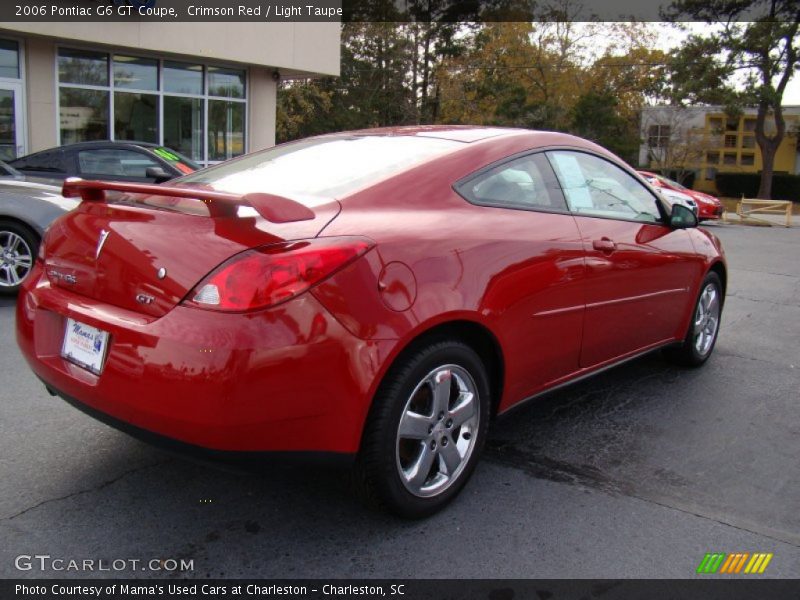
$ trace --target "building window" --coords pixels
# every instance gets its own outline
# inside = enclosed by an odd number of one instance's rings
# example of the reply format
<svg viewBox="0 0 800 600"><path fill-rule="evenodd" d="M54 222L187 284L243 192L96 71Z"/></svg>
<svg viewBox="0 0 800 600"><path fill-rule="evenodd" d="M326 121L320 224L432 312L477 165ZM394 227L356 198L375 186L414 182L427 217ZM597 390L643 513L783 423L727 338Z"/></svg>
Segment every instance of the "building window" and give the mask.
<svg viewBox="0 0 800 600"><path fill-rule="evenodd" d="M723 128L723 119L718 117L710 117L709 120L709 127L712 132L721 132Z"/></svg>
<svg viewBox="0 0 800 600"><path fill-rule="evenodd" d="M5 78L16 79L20 79L19 54L19 43L9 40L0 40L0 77Z"/></svg>
<svg viewBox="0 0 800 600"><path fill-rule="evenodd" d="M170 147L201 163L220 161L243 154L246 150L246 119L247 107L246 70L181 62L60 47L58 54L60 144L82 141L108 139L150 142ZM0 69L4 57L0 45Z"/></svg>
<svg viewBox="0 0 800 600"><path fill-rule="evenodd" d="M745 118L747 119L744 119L744 131L747 132L754 132L756 128L756 119L749 118Z"/></svg>
<svg viewBox="0 0 800 600"><path fill-rule="evenodd" d="M706 155L706 162L709 164L719 164L720 157L720 153L718 152L707 152Z"/></svg>
<svg viewBox="0 0 800 600"><path fill-rule="evenodd" d="M715 178L717 173L717 169L712 167L710 167L705 169L705 179L713 181Z"/></svg>
<svg viewBox="0 0 800 600"><path fill-rule="evenodd" d="M754 166L754 154L750 153L742 153L740 160L740 166Z"/></svg>
<svg viewBox="0 0 800 600"><path fill-rule="evenodd" d="M733 134L733 135L724 135L724 147L729 148L735 148L737 145L737 135Z"/></svg>
<svg viewBox="0 0 800 600"><path fill-rule="evenodd" d="M666 148L669 144L671 129L669 125L650 125L648 132L648 146L651 148Z"/></svg>
<svg viewBox="0 0 800 600"><path fill-rule="evenodd" d="M729 153L727 151L724 155L723 160L723 164L728 165L735 165L737 156L736 153Z"/></svg>
<svg viewBox="0 0 800 600"><path fill-rule="evenodd" d="M742 148L754 148L755 146L755 137L751 135L746 135L742 137Z"/></svg>
<svg viewBox="0 0 800 600"><path fill-rule="evenodd" d="M726 122L726 130L729 131L738 131L738 125L739 123L737 119L727 119Z"/></svg>

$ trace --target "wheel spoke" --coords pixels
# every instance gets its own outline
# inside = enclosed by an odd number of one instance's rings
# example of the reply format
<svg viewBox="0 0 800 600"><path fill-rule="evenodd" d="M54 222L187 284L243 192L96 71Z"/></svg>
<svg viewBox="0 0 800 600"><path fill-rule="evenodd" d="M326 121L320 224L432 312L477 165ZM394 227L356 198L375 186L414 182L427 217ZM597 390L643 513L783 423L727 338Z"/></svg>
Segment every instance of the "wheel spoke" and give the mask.
<svg viewBox="0 0 800 600"><path fill-rule="evenodd" d="M425 483L436 455L429 447L428 445L424 445L419 456L412 466L404 472L407 480L411 485L418 489Z"/></svg>
<svg viewBox="0 0 800 600"><path fill-rule="evenodd" d="M441 446L440 455L445 466L449 476L452 476L456 471L461 463L462 458L455 443L450 442L446 445Z"/></svg>
<svg viewBox="0 0 800 600"><path fill-rule="evenodd" d="M457 404L450 412L450 417L453 422L453 428L459 427L475 415L475 409L474 394L470 392L462 392L459 396Z"/></svg>
<svg viewBox="0 0 800 600"><path fill-rule="evenodd" d="M441 412L446 412L449 408L449 403L451 388L452 375L450 369L443 369L435 373L432 378L434 417Z"/></svg>
<svg viewBox="0 0 800 600"><path fill-rule="evenodd" d="M427 438L430 430L431 422L431 418L408 410L404 414L401 420L399 430L399 437L402 439L414 439L421 440Z"/></svg>
<svg viewBox="0 0 800 600"><path fill-rule="evenodd" d="M10 268L7 270L9 278L11 285L15 286L19 284L21 280L15 268Z"/></svg>

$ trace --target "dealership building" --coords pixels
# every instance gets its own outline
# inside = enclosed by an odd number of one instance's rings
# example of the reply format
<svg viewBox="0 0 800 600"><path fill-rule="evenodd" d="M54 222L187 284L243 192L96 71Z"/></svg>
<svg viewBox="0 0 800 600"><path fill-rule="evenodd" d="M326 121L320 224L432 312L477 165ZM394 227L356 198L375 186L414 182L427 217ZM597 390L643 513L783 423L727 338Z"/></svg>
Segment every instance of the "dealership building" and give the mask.
<svg viewBox="0 0 800 600"><path fill-rule="evenodd" d="M174 23L138 22L0 23L0 159L7 160L50 147L79 141L108 139L152 142L172 148L202 164L209 164L275 144L276 94L280 79L339 75L339 23L289 22Z"/></svg>

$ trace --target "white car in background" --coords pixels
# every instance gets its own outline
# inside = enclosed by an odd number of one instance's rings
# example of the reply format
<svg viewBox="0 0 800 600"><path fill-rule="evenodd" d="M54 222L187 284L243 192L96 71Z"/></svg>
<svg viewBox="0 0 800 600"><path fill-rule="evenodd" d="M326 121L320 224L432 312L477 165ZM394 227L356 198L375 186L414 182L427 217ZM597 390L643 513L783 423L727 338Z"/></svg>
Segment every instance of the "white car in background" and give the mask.
<svg viewBox="0 0 800 600"><path fill-rule="evenodd" d="M670 205L681 204L689 208L697 215L698 213L698 207L696 202L692 197L687 194L666 188L661 187L659 188L655 188L657 192L661 194L667 201Z"/></svg>

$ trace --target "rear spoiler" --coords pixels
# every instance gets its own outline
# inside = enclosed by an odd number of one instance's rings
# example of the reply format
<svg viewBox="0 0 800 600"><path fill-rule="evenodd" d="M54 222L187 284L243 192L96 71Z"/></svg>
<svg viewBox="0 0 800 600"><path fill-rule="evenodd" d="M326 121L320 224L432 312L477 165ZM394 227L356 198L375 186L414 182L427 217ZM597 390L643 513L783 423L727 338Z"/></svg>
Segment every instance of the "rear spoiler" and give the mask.
<svg viewBox="0 0 800 600"><path fill-rule="evenodd" d="M264 193L252 193L240 195L204 189L199 187L184 187L161 185L103 181L89 181L78 178L69 178L64 181L62 195L67 198L80 198L86 202L106 202L106 191L140 195L182 198L198 200L205 204L211 217L236 216L238 206L249 206L256 210L262 217L273 223L287 223L314 219L316 215L311 209L296 201L285 197Z"/></svg>

